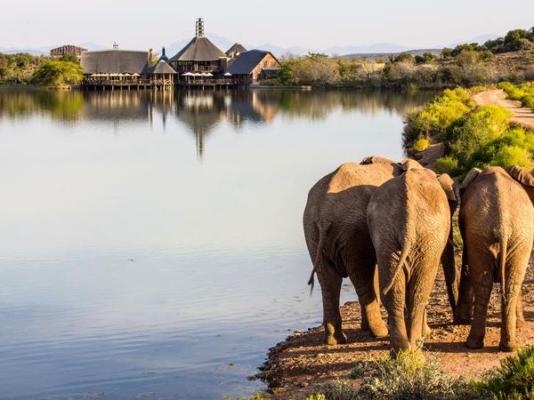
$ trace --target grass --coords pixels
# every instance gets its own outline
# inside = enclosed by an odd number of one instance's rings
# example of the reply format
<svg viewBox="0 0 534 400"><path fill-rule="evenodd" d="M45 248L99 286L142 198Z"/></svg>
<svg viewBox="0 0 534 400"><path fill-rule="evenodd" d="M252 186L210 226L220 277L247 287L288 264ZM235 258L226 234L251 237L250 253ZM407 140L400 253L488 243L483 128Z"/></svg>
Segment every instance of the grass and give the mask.
<svg viewBox="0 0 534 400"><path fill-rule="evenodd" d="M395 359L385 356L357 363L350 374L350 379L337 381L323 386L319 392L308 396L305 400L361 400L365 399L384 400L468 400L480 399L509 400L534 400L534 346L530 346L518 352L517 356L512 356L502 361L501 366L480 381L469 382L465 380L452 378L442 371L438 361L433 358L423 359L421 353L407 352L399 354ZM353 384L355 379L360 379L362 384L358 387Z"/></svg>

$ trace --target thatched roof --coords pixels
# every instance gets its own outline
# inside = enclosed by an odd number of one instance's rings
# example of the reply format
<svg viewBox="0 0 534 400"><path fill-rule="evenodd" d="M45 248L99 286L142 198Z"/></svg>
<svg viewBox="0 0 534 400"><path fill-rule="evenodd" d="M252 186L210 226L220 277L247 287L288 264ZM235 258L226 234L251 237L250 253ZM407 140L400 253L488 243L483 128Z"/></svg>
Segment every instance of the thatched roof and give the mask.
<svg viewBox="0 0 534 400"><path fill-rule="evenodd" d="M252 50L240 54L230 65L227 71L233 75L247 75L252 73L252 72L258 65L270 52L266 51L258 50Z"/></svg>
<svg viewBox="0 0 534 400"><path fill-rule="evenodd" d="M238 56L238 55L247 51L246 48L239 43L236 43L230 47L226 52L226 55L231 58Z"/></svg>
<svg viewBox="0 0 534 400"><path fill-rule="evenodd" d="M80 62L85 74L106 73L120 73L141 74L146 73L148 66L148 52L144 51L135 51L121 50L113 49L115 50L94 51L82 53Z"/></svg>
<svg viewBox="0 0 534 400"><path fill-rule="evenodd" d="M160 58L160 59L151 70L150 72L153 74L176 74L176 71L162 58Z"/></svg>
<svg viewBox="0 0 534 400"><path fill-rule="evenodd" d="M169 62L182 61L215 61L227 56L206 37L195 37L179 52L169 60Z"/></svg>

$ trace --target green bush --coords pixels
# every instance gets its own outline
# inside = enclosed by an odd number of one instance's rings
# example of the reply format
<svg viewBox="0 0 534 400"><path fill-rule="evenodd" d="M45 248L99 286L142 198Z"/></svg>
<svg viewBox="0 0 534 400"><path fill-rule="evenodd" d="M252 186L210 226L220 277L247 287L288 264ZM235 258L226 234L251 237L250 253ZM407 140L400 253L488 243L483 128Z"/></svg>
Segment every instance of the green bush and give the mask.
<svg viewBox="0 0 534 400"><path fill-rule="evenodd" d="M67 61L48 61L40 66L35 72L32 77L32 83L39 85L46 86L77 85L83 80L83 68L78 64Z"/></svg>
<svg viewBox="0 0 534 400"><path fill-rule="evenodd" d="M467 164L475 152L492 141L500 137L509 127L510 112L502 107L493 105L488 105L479 108L469 114L456 126L452 130L450 137L450 146L452 154L457 158L460 164Z"/></svg>
<svg viewBox="0 0 534 400"><path fill-rule="evenodd" d="M435 168L438 173L446 173L452 176L458 175L459 169L459 164L457 159L452 156L445 156L436 160Z"/></svg>
<svg viewBox="0 0 534 400"><path fill-rule="evenodd" d="M448 89L430 103L421 111L408 117L405 129L405 134L411 134L413 140L420 136L431 137L439 141L444 140L450 127L475 107L475 103L468 91L462 88L458 88L452 90ZM414 131L416 133L414 138L413 135Z"/></svg>
<svg viewBox="0 0 534 400"><path fill-rule="evenodd" d="M501 362L501 366L484 381L476 385L479 391L484 392L489 392L494 399L534 399L534 345L521 350L519 350L517 356L512 356L507 358Z"/></svg>
<svg viewBox="0 0 534 400"><path fill-rule="evenodd" d="M430 142L426 137L422 137L415 141L415 142L412 148L414 152L420 152L425 150L429 147L430 143Z"/></svg>

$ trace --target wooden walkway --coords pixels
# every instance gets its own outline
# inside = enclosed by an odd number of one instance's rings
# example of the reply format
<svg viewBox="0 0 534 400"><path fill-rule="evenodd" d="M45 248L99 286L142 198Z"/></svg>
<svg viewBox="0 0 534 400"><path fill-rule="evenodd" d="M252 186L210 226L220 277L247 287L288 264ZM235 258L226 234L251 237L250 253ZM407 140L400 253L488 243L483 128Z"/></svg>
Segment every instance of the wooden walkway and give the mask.
<svg viewBox="0 0 534 400"><path fill-rule="evenodd" d="M505 92L499 89L494 89L490 90L486 90L477 94L473 97L479 106L493 104L501 106L508 109L513 113L513 116L510 121L527 129L534 129L534 112L530 109L522 106L520 102L508 99Z"/></svg>

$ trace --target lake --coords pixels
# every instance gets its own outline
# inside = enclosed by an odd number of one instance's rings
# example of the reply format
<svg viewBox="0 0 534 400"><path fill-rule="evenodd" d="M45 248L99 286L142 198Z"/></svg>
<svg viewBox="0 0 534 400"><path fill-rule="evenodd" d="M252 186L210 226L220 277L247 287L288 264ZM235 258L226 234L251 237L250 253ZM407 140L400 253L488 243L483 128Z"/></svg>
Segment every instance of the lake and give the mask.
<svg viewBox="0 0 534 400"><path fill-rule="evenodd" d="M62 92L1 89L0 94L0 222L0 399L220 399L226 395L247 395L264 388L261 382L248 380L262 363L268 349L293 331L317 325L323 320L319 287L311 297L306 283L312 269L300 223L309 187L344 161L357 161L372 154L397 159L403 158L401 133L404 115L429 99L430 93L404 94L387 92L247 90L224 92ZM342 294L345 301L356 297L347 280Z"/></svg>

